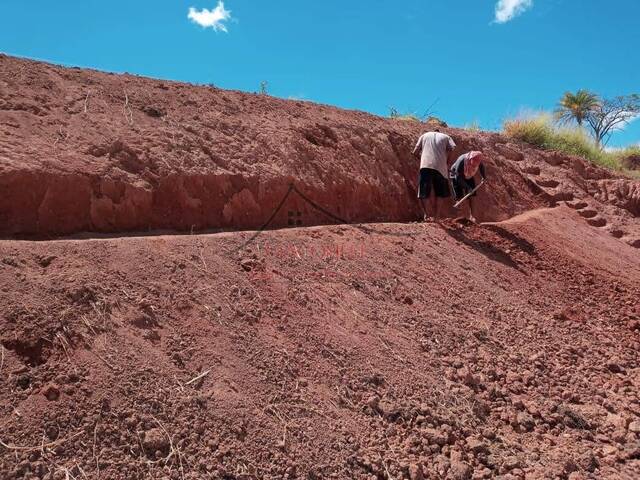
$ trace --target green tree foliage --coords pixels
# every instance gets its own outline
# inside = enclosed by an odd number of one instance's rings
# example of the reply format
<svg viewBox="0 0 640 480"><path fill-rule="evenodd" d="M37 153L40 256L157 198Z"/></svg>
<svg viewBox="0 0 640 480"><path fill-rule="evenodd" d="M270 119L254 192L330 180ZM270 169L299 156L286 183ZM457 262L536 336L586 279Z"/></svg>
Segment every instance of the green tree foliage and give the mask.
<svg viewBox="0 0 640 480"><path fill-rule="evenodd" d="M578 90L576 93L566 92L559 102L556 112L556 119L564 123L569 123L574 121L581 127L592 111L598 107L600 100L597 95L586 90Z"/></svg>
<svg viewBox="0 0 640 480"><path fill-rule="evenodd" d="M604 99L593 93L586 90L579 90L575 93L567 92L562 96L555 112L555 119L562 123L569 123L576 122L580 128L586 125L594 139L598 148L603 148L608 142L613 132L621 128L634 118L640 116L640 95L634 94Z"/></svg>

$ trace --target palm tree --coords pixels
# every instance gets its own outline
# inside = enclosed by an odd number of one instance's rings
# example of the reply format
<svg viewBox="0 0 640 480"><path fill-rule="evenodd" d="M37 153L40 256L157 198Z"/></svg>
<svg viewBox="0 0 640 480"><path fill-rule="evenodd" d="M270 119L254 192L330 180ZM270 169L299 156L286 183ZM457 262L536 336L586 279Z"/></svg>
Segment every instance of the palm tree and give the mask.
<svg viewBox="0 0 640 480"><path fill-rule="evenodd" d="M586 90L578 90L575 94L570 92L565 93L559 102L556 112L556 118L563 123L568 123L574 121L581 126L589 114L600 104L600 100L597 95Z"/></svg>

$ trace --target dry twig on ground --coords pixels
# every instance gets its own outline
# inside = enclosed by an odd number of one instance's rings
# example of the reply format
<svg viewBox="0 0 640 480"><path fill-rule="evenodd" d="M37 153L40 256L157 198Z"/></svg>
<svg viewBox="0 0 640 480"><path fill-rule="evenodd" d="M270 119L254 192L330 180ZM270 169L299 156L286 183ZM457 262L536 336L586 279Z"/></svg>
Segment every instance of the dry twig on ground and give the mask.
<svg viewBox="0 0 640 480"><path fill-rule="evenodd" d="M118 368L115 367L99 354L92 349L90 351L99 359L113 371L118 371Z"/></svg>
<svg viewBox="0 0 640 480"><path fill-rule="evenodd" d="M130 107L129 106L129 99L128 94L125 90L125 103L123 109L123 111L125 118L129 124L129 125L133 125L133 113Z"/></svg>
<svg viewBox="0 0 640 480"><path fill-rule="evenodd" d="M168 456L164 460L165 465L173 456L177 456L179 468L181 478L184 479L184 469L182 459L182 455L179 449L174 445L173 440L171 436L164 426L156 417L152 416L153 419L158 425L162 430L166 436L169 442L170 450Z"/></svg>
<svg viewBox="0 0 640 480"><path fill-rule="evenodd" d="M33 451L42 451L46 448L51 448L76 438L84 433L84 431L80 431L68 437L34 447L30 447L11 445L7 444L0 439L0 446L1 446L9 450L30 452Z"/></svg>
<svg viewBox="0 0 640 480"><path fill-rule="evenodd" d="M203 372L190 380L184 384L186 386L196 382L201 379L208 375L210 372L210 370L206 370L208 371Z"/></svg>
<svg viewBox="0 0 640 480"><path fill-rule="evenodd" d="M99 419L94 426L93 439L93 444L92 453L96 463L96 470L98 474L98 478L100 474L99 458L99 455L96 455L97 432L97 430L99 423Z"/></svg>

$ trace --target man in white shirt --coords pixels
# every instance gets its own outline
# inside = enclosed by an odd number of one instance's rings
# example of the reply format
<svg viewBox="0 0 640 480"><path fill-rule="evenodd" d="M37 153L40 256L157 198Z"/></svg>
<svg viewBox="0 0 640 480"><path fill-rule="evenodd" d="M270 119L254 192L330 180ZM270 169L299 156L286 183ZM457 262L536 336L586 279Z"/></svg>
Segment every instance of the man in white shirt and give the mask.
<svg viewBox="0 0 640 480"><path fill-rule="evenodd" d="M413 151L414 155L420 154L421 162L418 183L418 194L424 214L424 220L428 222L429 218L425 204L425 199L431 198L431 192L433 189L433 202L431 200L433 215L436 221L439 217L439 198L446 198L450 196L449 184L448 159L451 152L455 149L456 145L452 138L436 129L434 132L428 132L423 134L419 139Z"/></svg>

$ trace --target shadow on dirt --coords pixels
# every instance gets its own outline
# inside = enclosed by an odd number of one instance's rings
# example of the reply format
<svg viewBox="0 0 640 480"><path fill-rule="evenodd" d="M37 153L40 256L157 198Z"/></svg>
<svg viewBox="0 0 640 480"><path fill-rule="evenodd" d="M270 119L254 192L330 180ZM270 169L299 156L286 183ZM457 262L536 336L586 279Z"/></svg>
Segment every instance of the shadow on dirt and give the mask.
<svg viewBox="0 0 640 480"><path fill-rule="evenodd" d="M38 366L46 363L48 357L45 351L44 352L45 342L42 338L36 341L20 340L2 341L2 346L8 350L13 351L17 356L21 358L24 363L30 367Z"/></svg>
<svg viewBox="0 0 640 480"><path fill-rule="evenodd" d="M495 233L501 237L511 242L517 248L523 252L531 256L538 257L537 252L535 246L531 243L525 239L509 231L504 228L497 225L483 225L483 227Z"/></svg>
<svg viewBox="0 0 640 480"><path fill-rule="evenodd" d="M466 233L464 227L458 228L442 225L445 232L457 241L462 243L482 254L491 260L498 262L506 266L519 271L522 271L517 263L508 252L503 250L495 244L485 240L474 238ZM530 243L528 248L534 248Z"/></svg>

